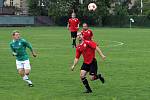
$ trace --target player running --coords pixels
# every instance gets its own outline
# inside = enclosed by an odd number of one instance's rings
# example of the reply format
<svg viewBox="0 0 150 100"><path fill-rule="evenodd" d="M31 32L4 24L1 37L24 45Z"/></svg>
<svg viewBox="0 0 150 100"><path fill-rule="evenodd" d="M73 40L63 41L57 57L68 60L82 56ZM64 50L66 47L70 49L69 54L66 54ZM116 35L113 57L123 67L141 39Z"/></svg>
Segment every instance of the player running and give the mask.
<svg viewBox="0 0 150 100"><path fill-rule="evenodd" d="M78 18L76 18L76 14L74 13L72 13L71 17L73 17L69 19L68 22L67 28L69 29L71 33L71 37L73 41L72 45L74 49L75 46L76 48L76 43L77 31L79 30L79 26L80 22Z"/></svg>
<svg viewBox="0 0 150 100"><path fill-rule="evenodd" d="M83 23L82 27L83 25L83 28L81 32L82 36L83 34L83 39L86 40L92 40L93 36L93 34L92 30L90 30L87 23Z"/></svg>
<svg viewBox="0 0 150 100"><path fill-rule="evenodd" d="M76 56L74 60L74 64L72 65L71 70L73 71L78 62L81 55L82 53L84 60L84 61L80 71L80 77L86 89L87 90L83 93L91 93L92 91L90 87L87 79L86 78L87 73L89 72L90 76L91 81L92 80L95 80L100 79L103 84L105 81L101 74L97 74L98 67L97 65L97 61L95 57L95 51L97 51L100 56L101 56L104 61L106 57L104 55L100 49L95 42L87 40L83 40L82 38L83 38L82 34L80 33L77 34L77 39L81 40L80 41L82 40L82 42L77 46L76 51Z"/></svg>
<svg viewBox="0 0 150 100"><path fill-rule="evenodd" d="M20 37L20 32L18 31L13 31L12 33L12 37L13 39L11 43L10 42L10 47L12 51L13 56L16 56L16 64L19 75L23 78L23 80L27 82L30 88L31 87L33 86L32 82L29 78L29 76L28 78L31 68L28 55L26 51L26 48L29 48L32 53L32 54L35 58L37 56L35 52L33 50L31 44L24 39Z"/></svg>

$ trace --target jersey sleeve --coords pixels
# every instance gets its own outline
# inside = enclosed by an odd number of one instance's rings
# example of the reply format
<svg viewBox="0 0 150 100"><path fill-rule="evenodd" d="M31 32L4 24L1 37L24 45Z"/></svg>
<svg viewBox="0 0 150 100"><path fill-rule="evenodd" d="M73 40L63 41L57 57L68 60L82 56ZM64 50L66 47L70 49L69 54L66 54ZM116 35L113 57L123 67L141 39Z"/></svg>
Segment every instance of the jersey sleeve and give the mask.
<svg viewBox="0 0 150 100"><path fill-rule="evenodd" d="M68 21L69 27L70 25L70 20L72 19L69 19Z"/></svg>
<svg viewBox="0 0 150 100"><path fill-rule="evenodd" d="M80 20L78 18L78 24L80 24Z"/></svg>
<svg viewBox="0 0 150 100"><path fill-rule="evenodd" d="M70 19L67 21L70 22L72 20Z"/></svg>
<svg viewBox="0 0 150 100"><path fill-rule="evenodd" d="M29 51L33 51L32 45L24 39L22 39L23 44L31 50Z"/></svg>
<svg viewBox="0 0 150 100"><path fill-rule="evenodd" d="M15 52L15 49L13 48L11 43L9 44L10 46L10 48L12 52Z"/></svg>
<svg viewBox="0 0 150 100"><path fill-rule="evenodd" d="M83 30L81 30L81 34L83 35Z"/></svg>
<svg viewBox="0 0 150 100"><path fill-rule="evenodd" d="M96 49L97 43L92 41L85 41L88 46L94 49Z"/></svg>
<svg viewBox="0 0 150 100"><path fill-rule="evenodd" d="M81 53L77 47L76 52L76 58L79 59L81 55Z"/></svg>

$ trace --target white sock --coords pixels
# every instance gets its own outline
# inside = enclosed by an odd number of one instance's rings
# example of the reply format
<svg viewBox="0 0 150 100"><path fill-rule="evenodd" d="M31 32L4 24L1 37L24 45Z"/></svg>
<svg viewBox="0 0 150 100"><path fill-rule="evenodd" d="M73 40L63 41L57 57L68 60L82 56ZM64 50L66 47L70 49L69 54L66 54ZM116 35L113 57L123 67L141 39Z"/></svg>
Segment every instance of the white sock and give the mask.
<svg viewBox="0 0 150 100"><path fill-rule="evenodd" d="M31 80L27 80L25 81L29 83L27 84L32 84L32 81Z"/></svg>
<svg viewBox="0 0 150 100"><path fill-rule="evenodd" d="M30 81L27 75L24 75L23 80L27 82L28 84L32 84L32 83L31 79Z"/></svg>
<svg viewBox="0 0 150 100"><path fill-rule="evenodd" d="M24 75L23 80L28 80L29 79L27 75Z"/></svg>

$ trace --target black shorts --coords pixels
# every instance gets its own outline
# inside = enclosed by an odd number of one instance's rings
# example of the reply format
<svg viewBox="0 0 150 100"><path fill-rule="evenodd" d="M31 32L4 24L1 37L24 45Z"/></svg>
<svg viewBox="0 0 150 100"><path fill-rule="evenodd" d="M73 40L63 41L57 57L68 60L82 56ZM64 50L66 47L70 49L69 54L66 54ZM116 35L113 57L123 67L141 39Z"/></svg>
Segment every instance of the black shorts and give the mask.
<svg viewBox="0 0 150 100"><path fill-rule="evenodd" d="M77 32L71 32L71 38L76 38L77 36Z"/></svg>
<svg viewBox="0 0 150 100"><path fill-rule="evenodd" d="M89 72L90 75L97 75L98 66L97 65L97 60L94 58L92 62L93 63L87 64L83 63L82 68L81 66L81 70L85 70L85 71Z"/></svg>

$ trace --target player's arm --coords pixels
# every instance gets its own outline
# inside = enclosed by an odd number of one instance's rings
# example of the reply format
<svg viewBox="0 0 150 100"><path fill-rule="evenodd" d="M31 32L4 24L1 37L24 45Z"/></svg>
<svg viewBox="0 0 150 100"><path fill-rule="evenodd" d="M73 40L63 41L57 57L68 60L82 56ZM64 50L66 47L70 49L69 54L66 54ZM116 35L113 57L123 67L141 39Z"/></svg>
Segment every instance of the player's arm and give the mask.
<svg viewBox="0 0 150 100"><path fill-rule="evenodd" d="M37 55L33 49L31 44L28 42L24 40L24 44L27 45L25 46L29 48L33 56L34 57L38 56Z"/></svg>
<svg viewBox="0 0 150 100"><path fill-rule="evenodd" d="M76 57L75 57L73 65L71 67L72 72L73 71L78 62L81 55L81 53L77 48L76 51Z"/></svg>
<svg viewBox="0 0 150 100"><path fill-rule="evenodd" d="M106 57L98 46L96 46L96 50L103 60L105 60Z"/></svg>
<svg viewBox="0 0 150 100"><path fill-rule="evenodd" d="M73 65L71 67L72 72L73 71L79 60L80 59L76 58L75 57Z"/></svg>
<svg viewBox="0 0 150 100"><path fill-rule="evenodd" d="M78 30L80 25L81 24L78 24Z"/></svg>
<svg viewBox="0 0 150 100"><path fill-rule="evenodd" d="M17 54L13 48L11 44L10 45L10 46L12 53L13 56L16 56Z"/></svg>
<svg viewBox="0 0 150 100"><path fill-rule="evenodd" d="M37 55L33 49L31 44L28 42L27 41L27 46L30 50L34 58L35 57L37 56Z"/></svg>
<svg viewBox="0 0 150 100"><path fill-rule="evenodd" d="M69 23L68 21L67 28L68 30L69 28Z"/></svg>
<svg viewBox="0 0 150 100"><path fill-rule="evenodd" d="M79 19L78 22L78 28L79 30L80 23Z"/></svg>
<svg viewBox="0 0 150 100"><path fill-rule="evenodd" d="M70 23L70 19L68 20L67 29L69 29Z"/></svg>

